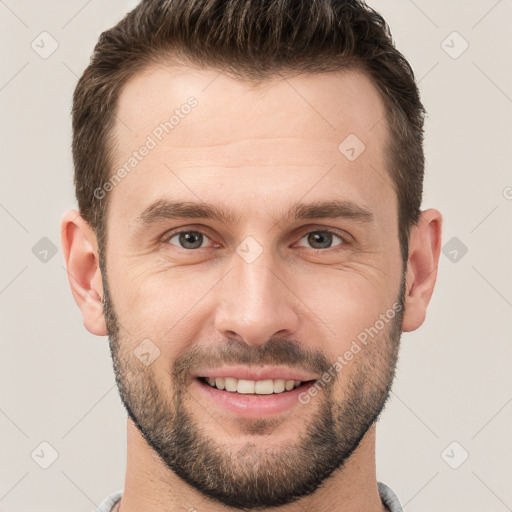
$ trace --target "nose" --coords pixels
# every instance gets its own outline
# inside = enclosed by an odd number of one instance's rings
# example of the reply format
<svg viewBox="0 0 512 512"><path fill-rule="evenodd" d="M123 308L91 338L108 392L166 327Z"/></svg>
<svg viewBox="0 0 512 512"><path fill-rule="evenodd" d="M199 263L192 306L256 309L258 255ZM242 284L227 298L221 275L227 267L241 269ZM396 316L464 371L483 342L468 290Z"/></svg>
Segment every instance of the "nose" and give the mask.
<svg viewBox="0 0 512 512"><path fill-rule="evenodd" d="M234 267L222 282L219 304L216 311L215 326L218 332L227 338L233 338L251 345L261 345L274 336L291 336L297 331L299 320L297 309L298 300L295 296L290 285L286 282L288 273L284 274L275 264L272 255L264 252L255 261L248 263L235 253L233 260Z"/></svg>

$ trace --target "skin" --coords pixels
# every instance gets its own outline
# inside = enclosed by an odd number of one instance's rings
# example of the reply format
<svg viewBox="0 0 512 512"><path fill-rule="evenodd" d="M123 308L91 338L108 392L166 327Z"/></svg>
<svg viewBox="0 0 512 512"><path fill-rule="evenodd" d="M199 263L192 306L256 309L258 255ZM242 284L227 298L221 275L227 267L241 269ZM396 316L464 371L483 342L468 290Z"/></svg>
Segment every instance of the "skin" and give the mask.
<svg viewBox="0 0 512 512"><path fill-rule="evenodd" d="M134 383L133 390L142 391L144 383L155 382L160 398L171 406L176 391L169 376L177 360L195 347L212 354L230 338L251 352L276 339L293 340L302 352L315 351L331 363L347 351L360 332L370 326L398 300L402 278L396 196L383 162L387 133L383 101L370 80L359 71L291 77L279 76L253 88L214 70L197 70L183 66L153 65L130 80L121 93L115 134L115 170L123 164L151 132L192 95L199 103L110 193L106 268L109 294L120 326L116 356L127 372L121 378ZM344 404L350 395L350 383L362 375L382 387L391 381L400 337L386 329L341 371L327 391L322 391L306 405L298 404L266 425L244 420L212 406L186 379L183 383L184 406L188 415L216 445L239 455L251 442L259 461L266 449L278 453L301 437L330 397L333 404ZM179 510L236 511L187 484L164 464L129 417L127 424L128 456L121 512ZM288 511L349 510L385 511L378 494L375 467L375 425L371 424L340 470L332 473L316 491L278 509ZM61 218L62 244L73 296L81 310L86 329L99 337L109 334L101 299L105 295L95 232L74 209ZM435 285L441 242L441 215L436 209L423 210L418 225L411 228L404 295L405 310L396 327L405 333L421 327ZM210 219L167 219L141 229L135 219L149 204L161 198L197 201L231 209L240 219L228 224ZM286 219L285 214L292 203L334 200L349 200L374 212L373 224L350 219ZM206 235L201 249L183 249L175 236L170 242L161 237L176 228L200 231ZM132 351L146 338L159 347L160 356L148 367L138 366ZM367 148L355 161L349 161L337 147L350 134L356 134ZM332 228L347 239L332 238L332 246L315 251L307 234ZM249 264L235 252L237 247L251 235L263 250L260 256ZM242 475L248 461L240 459L232 469Z"/></svg>

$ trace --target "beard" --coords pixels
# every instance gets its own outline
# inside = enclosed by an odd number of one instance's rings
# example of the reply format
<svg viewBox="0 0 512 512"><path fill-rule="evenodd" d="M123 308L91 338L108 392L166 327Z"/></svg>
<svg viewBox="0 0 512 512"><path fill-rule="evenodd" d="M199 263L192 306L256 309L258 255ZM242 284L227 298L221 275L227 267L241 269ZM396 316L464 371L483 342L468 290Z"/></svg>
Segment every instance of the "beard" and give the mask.
<svg viewBox="0 0 512 512"><path fill-rule="evenodd" d="M306 349L298 342L280 338L271 338L264 345L252 346L230 338L224 343L206 347L194 344L176 359L169 374L171 383L157 379L151 366L146 367L132 354L136 341L121 336L121 325L109 295L105 266L100 258L104 293L103 304L117 386L126 411L147 443L156 453L168 469L205 496L230 507L254 510L285 505L312 494L336 471L341 471L369 429L377 420L389 397L398 357L404 308L405 274L397 302L402 306L388 324L350 362L348 377L344 376L345 368L338 372L313 400L317 401L314 412L300 421L300 434L285 444L272 445L272 432L284 421L274 419L238 419L237 424L247 435L267 435L263 439L237 444L235 439L220 444L213 434L209 436L187 408L188 382L195 368L215 368L227 363L246 365L284 365L322 374L333 366L321 351ZM223 425L215 418L214 427L221 429ZM299 428L290 428L290 434L298 432Z"/></svg>

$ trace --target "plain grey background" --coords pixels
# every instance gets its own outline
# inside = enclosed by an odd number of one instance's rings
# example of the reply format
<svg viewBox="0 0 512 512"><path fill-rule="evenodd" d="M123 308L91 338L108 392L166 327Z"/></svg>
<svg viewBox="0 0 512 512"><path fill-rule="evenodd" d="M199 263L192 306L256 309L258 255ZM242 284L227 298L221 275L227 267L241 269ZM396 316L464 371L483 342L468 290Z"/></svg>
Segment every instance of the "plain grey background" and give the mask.
<svg viewBox="0 0 512 512"><path fill-rule="evenodd" d="M398 47L414 67L427 113L425 150L427 162L423 208L436 207L444 216L443 246L437 284L424 325L417 332L404 334L398 372L390 401L379 423L377 443L377 477L395 490L407 512L512 511L512 436L511 336L512 322L512 69L512 0L451 1L387 0L368 2L386 17ZM64 210L76 208L72 179L70 107L73 90L99 35L136 4L132 1L74 0L70 1L0 0L1 67L0 92L2 153L1 158L0 221L2 236L2 263L0 267L1 341L0 372L0 512L90 511L110 493L123 488L126 453L126 414L118 397L106 337L95 337L86 331L68 285L60 243L59 222Z"/></svg>

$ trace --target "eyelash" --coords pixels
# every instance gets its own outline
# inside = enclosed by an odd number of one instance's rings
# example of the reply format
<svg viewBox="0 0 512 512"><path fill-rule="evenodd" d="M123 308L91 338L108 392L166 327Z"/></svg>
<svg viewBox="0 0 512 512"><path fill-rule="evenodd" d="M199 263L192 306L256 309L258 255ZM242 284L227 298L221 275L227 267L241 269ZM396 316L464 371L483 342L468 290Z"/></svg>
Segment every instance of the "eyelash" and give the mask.
<svg viewBox="0 0 512 512"><path fill-rule="evenodd" d="M350 243L347 236L343 236L338 232L328 228L324 228L322 229L317 229L306 232L299 240L301 240L309 234L314 233L328 233L337 237L341 240L342 243L336 246L323 249L310 248L310 250L317 253L321 252L325 252L329 250L333 250L340 249L344 246ZM198 229L190 229L186 230L180 229L181 230L173 231L163 236L162 242L167 243L175 236L184 233L198 233L202 235L211 240L209 236L205 232ZM178 246L174 246L180 249L188 252L197 251L203 248L193 249L188 249Z"/></svg>

